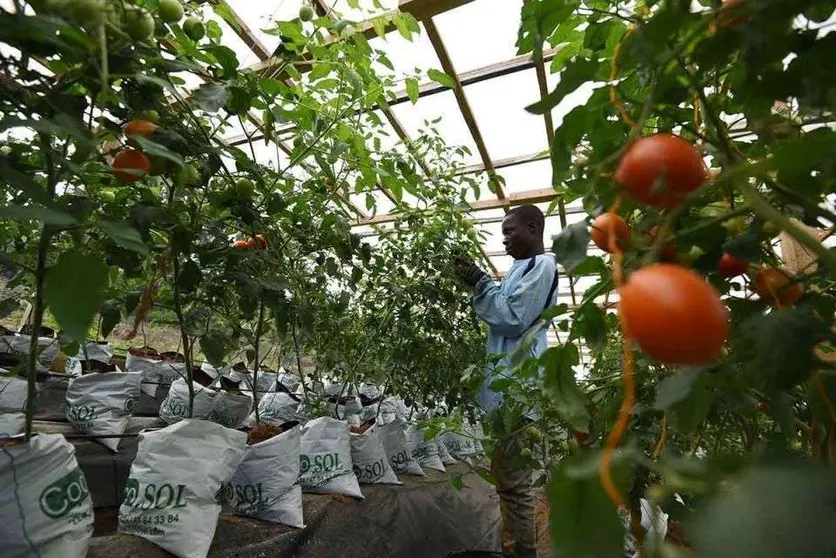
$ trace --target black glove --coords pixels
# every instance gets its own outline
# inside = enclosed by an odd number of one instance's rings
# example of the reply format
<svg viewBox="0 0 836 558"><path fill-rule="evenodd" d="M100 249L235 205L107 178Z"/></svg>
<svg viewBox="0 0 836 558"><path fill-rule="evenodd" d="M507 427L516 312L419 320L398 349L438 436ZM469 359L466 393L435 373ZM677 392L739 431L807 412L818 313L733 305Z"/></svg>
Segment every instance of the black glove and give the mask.
<svg viewBox="0 0 836 558"><path fill-rule="evenodd" d="M461 278L464 283L471 287L475 287L483 277L487 277L487 273L475 264L470 262L458 266L458 271Z"/></svg>

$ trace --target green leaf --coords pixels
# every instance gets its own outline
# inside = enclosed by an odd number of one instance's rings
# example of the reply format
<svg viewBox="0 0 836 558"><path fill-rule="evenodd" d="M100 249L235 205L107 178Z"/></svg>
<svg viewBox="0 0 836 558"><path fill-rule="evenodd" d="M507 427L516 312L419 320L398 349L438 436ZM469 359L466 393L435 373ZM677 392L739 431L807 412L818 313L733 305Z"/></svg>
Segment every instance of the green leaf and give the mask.
<svg viewBox="0 0 836 558"><path fill-rule="evenodd" d="M578 59L567 65L566 69L562 72L559 85L542 99L526 108L527 111L539 115L547 112L560 103L561 100L578 87L585 82L592 80L601 69L601 65L599 62L587 59Z"/></svg>
<svg viewBox="0 0 836 558"><path fill-rule="evenodd" d="M461 490L464 486L463 478L461 473L453 473L451 476L451 482L453 486L456 490Z"/></svg>
<svg viewBox="0 0 836 558"><path fill-rule="evenodd" d="M408 96L410 100L413 104L417 103L419 99L419 84L417 79L413 77L406 78L406 88Z"/></svg>
<svg viewBox="0 0 836 558"><path fill-rule="evenodd" d="M226 87L221 85L210 83L203 83L193 94L193 99L200 107L208 112L215 113L225 106L229 98L229 93Z"/></svg>
<svg viewBox="0 0 836 558"><path fill-rule="evenodd" d="M135 135L130 138L136 142L145 153L149 155L159 156L175 163L180 167L183 167L185 163L181 155L160 144L155 142L140 135Z"/></svg>
<svg viewBox="0 0 836 558"><path fill-rule="evenodd" d="M586 405L587 397L576 384L574 368L580 361L578 348L574 344L568 343L547 349L540 357L539 363L543 368L545 379L545 386L552 404L560 417L570 425L573 429L588 433L590 418Z"/></svg>
<svg viewBox="0 0 836 558"><path fill-rule="evenodd" d="M411 41L413 32L410 27L404 16L405 14L402 12L398 12L391 18L401 36L405 38L406 40Z"/></svg>
<svg viewBox="0 0 836 558"><path fill-rule="evenodd" d="M680 370L673 375L664 379L658 384L656 396L653 406L655 410L666 410L671 406L687 398L695 384L701 378L701 372L689 370Z"/></svg>
<svg viewBox="0 0 836 558"><path fill-rule="evenodd" d="M836 491L836 477L831 471L803 461L779 466L763 466L749 470L742 478L735 479L733 490L725 490L697 516L688 532L698 556L718 558L754 558L815 557L833 556L836 551L833 535L833 526L836 522L836 507L833 502Z"/></svg>
<svg viewBox="0 0 836 558"><path fill-rule="evenodd" d="M7 205L0 208L0 218L10 219L22 221L38 221L45 224L63 227L75 225L77 222L73 216L60 210L47 208L42 206L29 206Z"/></svg>
<svg viewBox="0 0 836 558"><path fill-rule="evenodd" d="M101 310L101 333L102 337L107 338L115 327L119 322L121 318L121 303L117 300L106 300Z"/></svg>
<svg viewBox="0 0 836 558"><path fill-rule="evenodd" d="M234 347L234 342L229 336L222 332L213 329L202 336L200 340L200 348L209 363L215 366L220 366L224 364L224 359Z"/></svg>
<svg viewBox="0 0 836 558"><path fill-rule="evenodd" d="M670 407L671 414L671 420L675 428L684 434L693 434L706 418L715 397L714 387L708 376L702 374L694 384L686 397Z"/></svg>
<svg viewBox="0 0 836 558"><path fill-rule="evenodd" d="M745 363L751 373L762 380L767 389L787 390L808 379L814 369L815 361L814 348L826 336L827 326L815 317L813 308L807 307L797 307L755 316L743 322L740 326L735 345L741 362Z"/></svg>
<svg viewBox="0 0 836 558"><path fill-rule="evenodd" d="M589 470L586 461L600 461L599 455L593 455L586 458L574 457L564 460L555 471L548 492L551 505L550 524L554 555L576 558L610 558L623 555L624 528L615 505L610 500L604 491L599 477L593 469L579 478L577 472ZM614 472L619 485L624 485L625 467L613 464Z"/></svg>
<svg viewBox="0 0 836 558"><path fill-rule="evenodd" d="M122 247L139 253L143 255L148 255L148 247L143 241L139 232L131 226L123 222L102 221L99 225L104 232L117 244Z"/></svg>
<svg viewBox="0 0 836 558"><path fill-rule="evenodd" d="M594 304L586 304L576 315L573 324L573 335L582 337L590 347L596 350L601 350L605 346L607 335L607 329L606 314L603 309Z"/></svg>
<svg viewBox="0 0 836 558"><path fill-rule="evenodd" d="M590 236L587 224L584 220L579 222L569 225L553 238L553 249L557 262L570 271L586 259L587 248L590 241Z"/></svg>
<svg viewBox="0 0 836 558"><path fill-rule="evenodd" d="M444 86L452 89L456 87L456 83L454 78L447 74L439 70L433 69L428 70L428 77L432 80Z"/></svg>
<svg viewBox="0 0 836 558"><path fill-rule="evenodd" d="M191 260L187 260L183 266L177 279L179 288L185 292L193 292L197 287L201 278L201 271L197 264Z"/></svg>
<svg viewBox="0 0 836 558"><path fill-rule="evenodd" d="M45 300L52 314L60 326L75 340L81 343L85 341L89 327L94 317L101 307L104 289L108 280L108 268L106 264L93 255L74 250L61 255L55 265L47 271L45 287Z"/></svg>

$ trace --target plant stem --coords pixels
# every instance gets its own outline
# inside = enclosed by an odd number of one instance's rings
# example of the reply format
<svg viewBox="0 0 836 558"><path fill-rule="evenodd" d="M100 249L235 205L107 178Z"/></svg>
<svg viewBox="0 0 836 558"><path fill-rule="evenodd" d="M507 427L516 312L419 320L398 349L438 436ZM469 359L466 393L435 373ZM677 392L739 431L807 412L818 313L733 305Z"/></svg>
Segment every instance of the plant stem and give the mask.
<svg viewBox="0 0 836 558"><path fill-rule="evenodd" d="M180 268L179 260L173 249L171 251L173 270L173 294L174 310L176 314L181 335L181 340L184 350L188 391L189 395L189 400L188 417L192 418L193 414L194 392L192 363L189 348L189 341L182 309L180 291L178 283Z"/></svg>
<svg viewBox="0 0 836 558"><path fill-rule="evenodd" d="M299 344L296 329L296 319L294 314L294 322L291 329L292 337L294 345L298 373L300 378L300 383L302 384L303 394L307 407L310 408L310 402L303 372Z"/></svg>
<svg viewBox="0 0 836 558"><path fill-rule="evenodd" d="M36 380L38 356L38 344L40 328L42 324L44 311L44 289L47 255L52 235L45 225L41 232L41 236L38 246L35 280L35 295L32 326L30 334L30 341L27 370L27 388L25 414L25 441L29 441L31 437L36 391Z"/></svg>
<svg viewBox="0 0 836 558"><path fill-rule="evenodd" d="M805 231L776 209L759 194L756 189L743 180L736 180L735 185L758 215L765 219L773 222L816 255L827 268L830 276L836 278L836 253L829 250L820 242Z"/></svg>
<svg viewBox="0 0 836 558"><path fill-rule="evenodd" d="M260 301L259 306L259 312L255 335L253 382L253 403L255 407L255 418L256 424L260 424L260 415L258 406L259 400L258 402L257 382L260 364L259 353L259 348L263 326L264 312L264 305L263 301Z"/></svg>

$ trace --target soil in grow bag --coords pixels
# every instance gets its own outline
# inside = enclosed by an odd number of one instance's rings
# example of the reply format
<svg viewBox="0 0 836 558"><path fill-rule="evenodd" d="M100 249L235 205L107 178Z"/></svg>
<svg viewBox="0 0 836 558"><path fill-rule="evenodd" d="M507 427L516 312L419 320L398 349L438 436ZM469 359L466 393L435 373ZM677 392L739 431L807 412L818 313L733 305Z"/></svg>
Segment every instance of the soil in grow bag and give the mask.
<svg viewBox="0 0 836 558"><path fill-rule="evenodd" d="M278 435L288 431L299 425L299 421L289 421L281 424L271 423L262 423L251 428L248 433L247 445L254 445L267 440Z"/></svg>
<svg viewBox="0 0 836 558"><path fill-rule="evenodd" d="M88 361L82 360L79 362L82 368L82 374L116 372L117 368L115 364L111 363L104 363L100 361L92 360Z"/></svg>
<svg viewBox="0 0 836 558"><path fill-rule="evenodd" d="M353 425L349 425L349 432L356 434L363 434L371 427L375 424L375 419L371 419L364 422L359 425L355 426Z"/></svg>
<svg viewBox="0 0 836 558"><path fill-rule="evenodd" d="M210 387L214 379L206 372L200 368L193 368L192 374L193 376L193 380L204 387Z"/></svg>
<svg viewBox="0 0 836 558"><path fill-rule="evenodd" d="M128 349L128 352L134 357L150 359L161 360L162 358L157 350L151 347L147 346L143 346L141 347L133 347Z"/></svg>
<svg viewBox="0 0 836 558"><path fill-rule="evenodd" d="M176 352L170 351L166 352L160 353L160 356L165 362L182 364L186 362L185 356L183 354Z"/></svg>

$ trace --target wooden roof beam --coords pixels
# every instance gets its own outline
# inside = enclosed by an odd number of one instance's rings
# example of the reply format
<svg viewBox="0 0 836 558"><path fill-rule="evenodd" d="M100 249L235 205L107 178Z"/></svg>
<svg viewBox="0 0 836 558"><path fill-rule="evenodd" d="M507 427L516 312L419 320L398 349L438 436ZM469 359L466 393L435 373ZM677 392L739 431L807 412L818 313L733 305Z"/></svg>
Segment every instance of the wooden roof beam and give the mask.
<svg viewBox="0 0 836 558"><path fill-rule="evenodd" d="M256 55L262 61L267 60L270 56L270 52L267 48L256 36L252 30L235 11L226 0L201 0L201 3L209 4L215 6L222 6L224 10L228 10L230 17L224 17L223 14L216 14L231 27L236 34Z"/></svg>
<svg viewBox="0 0 836 558"><path fill-rule="evenodd" d="M470 3L475 0L400 0L398 8L381 14L375 17L383 17L399 12L410 13L418 22L428 20L434 16ZM268 60L256 64L250 67L256 71L270 73L281 64L281 59L271 56ZM356 22L354 28L368 39L376 37L377 33L370 21ZM384 33L388 33L396 30L396 25L389 23L384 26ZM332 37L335 42L339 37Z"/></svg>
<svg viewBox="0 0 836 558"><path fill-rule="evenodd" d="M500 208L507 208L518 205L546 202L551 201L556 198L558 194L552 189L538 189L509 194L505 199L493 199L476 201L469 204L470 210L477 211ZM352 226L364 226L394 222L404 216L398 212L378 215L367 219L362 219L354 222Z"/></svg>
<svg viewBox="0 0 836 558"><path fill-rule="evenodd" d="M455 82L453 92L462 115L476 145L485 169L494 185L495 192L499 200L505 200L505 195L502 188L497 179L493 164L478 126L458 75L441 37L432 19L428 19L424 23L426 31L441 64L443 71L453 78Z"/></svg>

